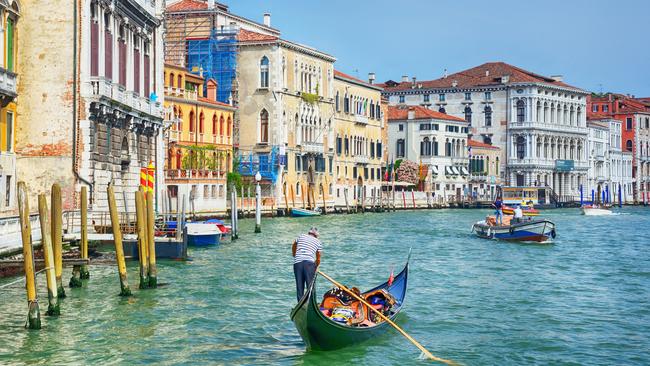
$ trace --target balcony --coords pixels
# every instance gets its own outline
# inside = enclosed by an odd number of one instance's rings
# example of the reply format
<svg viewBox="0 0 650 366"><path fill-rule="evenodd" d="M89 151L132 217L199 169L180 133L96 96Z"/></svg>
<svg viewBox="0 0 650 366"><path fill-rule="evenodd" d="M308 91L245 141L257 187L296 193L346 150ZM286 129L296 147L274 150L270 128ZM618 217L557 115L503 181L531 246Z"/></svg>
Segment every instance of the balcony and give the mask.
<svg viewBox="0 0 650 366"><path fill-rule="evenodd" d="M312 153L323 153L323 143L309 142L302 142L301 144L302 150L303 152Z"/></svg>
<svg viewBox="0 0 650 366"><path fill-rule="evenodd" d="M471 182L483 183L488 181L488 176L486 175L484 175L470 174L469 179L470 183Z"/></svg>
<svg viewBox="0 0 650 366"><path fill-rule="evenodd" d="M226 176L226 172L221 170L215 170L193 169L165 169L165 178L172 180L194 180L217 179L225 179Z"/></svg>
<svg viewBox="0 0 650 366"><path fill-rule="evenodd" d="M368 123L368 118L367 116L359 115L354 115L354 120L356 124L365 125L369 124Z"/></svg>
<svg viewBox="0 0 650 366"><path fill-rule="evenodd" d="M370 159L369 158L367 155L355 155L354 158L354 162L358 164L368 164Z"/></svg>
<svg viewBox="0 0 650 366"><path fill-rule="evenodd" d="M0 94L9 95L15 97L17 92L17 88L16 81L17 75L14 73L7 70L3 68L0 68Z"/></svg>
<svg viewBox="0 0 650 366"><path fill-rule="evenodd" d="M510 122L509 127L512 131L521 130L529 130L534 129L562 133L572 133L586 135L588 132L586 127L582 127L565 125L560 125L553 123L526 122Z"/></svg>
<svg viewBox="0 0 650 366"><path fill-rule="evenodd" d="M163 118L163 108L160 102L152 102L147 98L140 96L139 94L132 91L127 91L125 87L117 83L113 83L112 81L102 77L93 77L90 82L90 89L92 97L102 98L106 98L120 103L135 110L146 113L152 116L159 118Z"/></svg>

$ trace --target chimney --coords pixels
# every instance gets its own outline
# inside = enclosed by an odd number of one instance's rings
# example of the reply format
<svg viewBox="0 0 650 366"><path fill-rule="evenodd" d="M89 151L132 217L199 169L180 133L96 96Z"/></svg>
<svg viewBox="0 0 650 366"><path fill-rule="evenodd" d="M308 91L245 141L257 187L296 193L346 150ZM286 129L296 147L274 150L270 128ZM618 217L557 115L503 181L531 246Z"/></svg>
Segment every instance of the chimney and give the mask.
<svg viewBox="0 0 650 366"><path fill-rule="evenodd" d="M215 80L210 78L207 82L207 98L212 101L216 101L217 99L217 84Z"/></svg>
<svg viewBox="0 0 650 366"><path fill-rule="evenodd" d="M444 78L446 79L448 75L447 69L446 68L444 69L443 78Z"/></svg>
<svg viewBox="0 0 650 366"><path fill-rule="evenodd" d="M408 120L412 120L415 119L415 112L414 108L409 108L408 111L407 116Z"/></svg>
<svg viewBox="0 0 650 366"><path fill-rule="evenodd" d="M269 13L264 13L263 18L263 22L265 26L270 27L271 27L271 14Z"/></svg>
<svg viewBox="0 0 650 366"><path fill-rule="evenodd" d="M563 80L563 76L561 75L552 75L551 78L552 79L557 82L562 82Z"/></svg>
<svg viewBox="0 0 650 366"><path fill-rule="evenodd" d="M489 70L486 70L485 72L485 76L488 77L490 73Z"/></svg>
<svg viewBox="0 0 650 366"><path fill-rule="evenodd" d="M370 84L374 84L374 82L376 78L376 76L374 72L372 72L368 74L368 81Z"/></svg>
<svg viewBox="0 0 650 366"><path fill-rule="evenodd" d="M416 78L414 75L412 78L412 84L415 85L416 83Z"/></svg>
<svg viewBox="0 0 650 366"><path fill-rule="evenodd" d="M453 80L452 83L452 87L455 88L456 88L458 84L457 80Z"/></svg>
<svg viewBox="0 0 650 366"><path fill-rule="evenodd" d="M509 76L511 75L503 75L501 78L501 83L504 84L508 83L509 81Z"/></svg>
<svg viewBox="0 0 650 366"><path fill-rule="evenodd" d="M409 80L408 76L407 75L403 75L401 79L401 82L408 82Z"/></svg>

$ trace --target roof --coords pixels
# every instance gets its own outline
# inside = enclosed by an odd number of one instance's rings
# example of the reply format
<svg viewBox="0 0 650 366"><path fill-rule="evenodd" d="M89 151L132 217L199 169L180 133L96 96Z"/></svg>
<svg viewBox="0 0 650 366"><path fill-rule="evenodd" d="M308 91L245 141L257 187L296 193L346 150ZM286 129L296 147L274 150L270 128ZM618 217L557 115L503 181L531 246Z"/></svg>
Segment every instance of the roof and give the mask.
<svg viewBox="0 0 650 366"><path fill-rule="evenodd" d="M424 107L418 106L389 106L388 111L388 120L408 120L408 114L409 110L413 110L415 113L414 119L433 119L453 121L460 122L466 122L464 119L449 115L440 112L434 111Z"/></svg>
<svg viewBox="0 0 650 366"><path fill-rule="evenodd" d="M237 37L239 42L258 42L275 41L279 39L278 37L264 34L251 31L243 29L240 29ZM186 1L188 0L183 0Z"/></svg>
<svg viewBox="0 0 650 366"><path fill-rule="evenodd" d="M206 1L194 0L182 0L169 6L166 9L167 12L179 12L184 11L203 10L208 10L208 5Z"/></svg>
<svg viewBox="0 0 650 366"><path fill-rule="evenodd" d="M226 103L221 102L217 101L204 97L198 97L197 99L202 102L211 104L226 107L235 109L233 108L236 108Z"/></svg>
<svg viewBox="0 0 650 366"><path fill-rule="evenodd" d="M461 71L438 79L426 81L416 81L416 84L420 85L424 88L466 88L496 85L502 85L502 77L508 76L508 83L541 83L549 85L572 88L578 90L580 89L549 77L543 76L520 68L503 62L488 62L476 67ZM388 91L412 89L413 85L412 81L401 82Z"/></svg>
<svg viewBox="0 0 650 366"><path fill-rule="evenodd" d="M587 126L589 127L593 127L605 129L608 129L609 127L607 123L596 120L587 120Z"/></svg>
<svg viewBox="0 0 650 366"><path fill-rule="evenodd" d="M496 146L478 141L470 139L468 141L468 146L470 147L479 148L483 148L496 150L500 150L500 148Z"/></svg>
<svg viewBox="0 0 650 366"><path fill-rule="evenodd" d="M370 84L370 83L344 73L337 70L334 70L334 74L335 78L346 79L350 81L356 82L356 83L365 85L365 86L377 89L382 89L380 85L374 84Z"/></svg>

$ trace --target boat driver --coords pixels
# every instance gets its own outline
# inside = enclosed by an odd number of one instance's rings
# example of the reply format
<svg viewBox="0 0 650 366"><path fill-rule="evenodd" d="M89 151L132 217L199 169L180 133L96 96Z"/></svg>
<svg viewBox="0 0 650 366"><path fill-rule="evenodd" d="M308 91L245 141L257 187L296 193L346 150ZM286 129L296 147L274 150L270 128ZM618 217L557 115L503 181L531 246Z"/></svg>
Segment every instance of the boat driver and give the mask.
<svg viewBox="0 0 650 366"><path fill-rule="evenodd" d="M297 300L300 301L304 294L305 288L308 288L313 280L316 270L320 263L322 248L322 244L319 239L319 233L317 227L312 227L307 234L302 234L293 242L292 251L294 262L293 266L297 292Z"/></svg>

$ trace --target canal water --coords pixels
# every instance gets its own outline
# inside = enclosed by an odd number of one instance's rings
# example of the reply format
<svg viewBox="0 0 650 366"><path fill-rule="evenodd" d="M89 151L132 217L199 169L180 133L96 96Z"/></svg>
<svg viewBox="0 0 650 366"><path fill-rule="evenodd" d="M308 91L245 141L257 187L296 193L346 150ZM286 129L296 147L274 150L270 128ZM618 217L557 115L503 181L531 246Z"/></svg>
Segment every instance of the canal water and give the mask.
<svg viewBox="0 0 650 366"><path fill-rule="evenodd" d="M92 266L90 279L82 289L67 289L60 318L43 317L42 331L28 331L23 328L26 312L25 294L21 284L0 290L0 364L100 364L104 365L173 364L385 365L427 364L411 344L395 332L338 352L307 352L288 315L295 302L290 241L313 224L319 228L325 246L321 270L344 283L366 289L388 279L391 268L400 269L411 247L413 251L406 304L398 323L435 355L469 365L510 365L533 364L574 365L649 364L650 358L650 209L625 207L620 215L609 217L583 217L574 209L550 210L543 213L558 224L558 236L552 245L510 244L471 237L470 225L485 215L488 210L442 210L332 216L300 219L264 219L261 234L253 234L253 222L241 221L241 239L210 249L191 250L192 262L159 262L159 281L167 285L156 290L137 290L137 264L129 263L129 277L135 296L127 299L120 298L117 270L111 266ZM45 276L38 276L41 310L46 310ZM0 285L15 280L1 278ZM321 281L321 291L328 287Z"/></svg>

